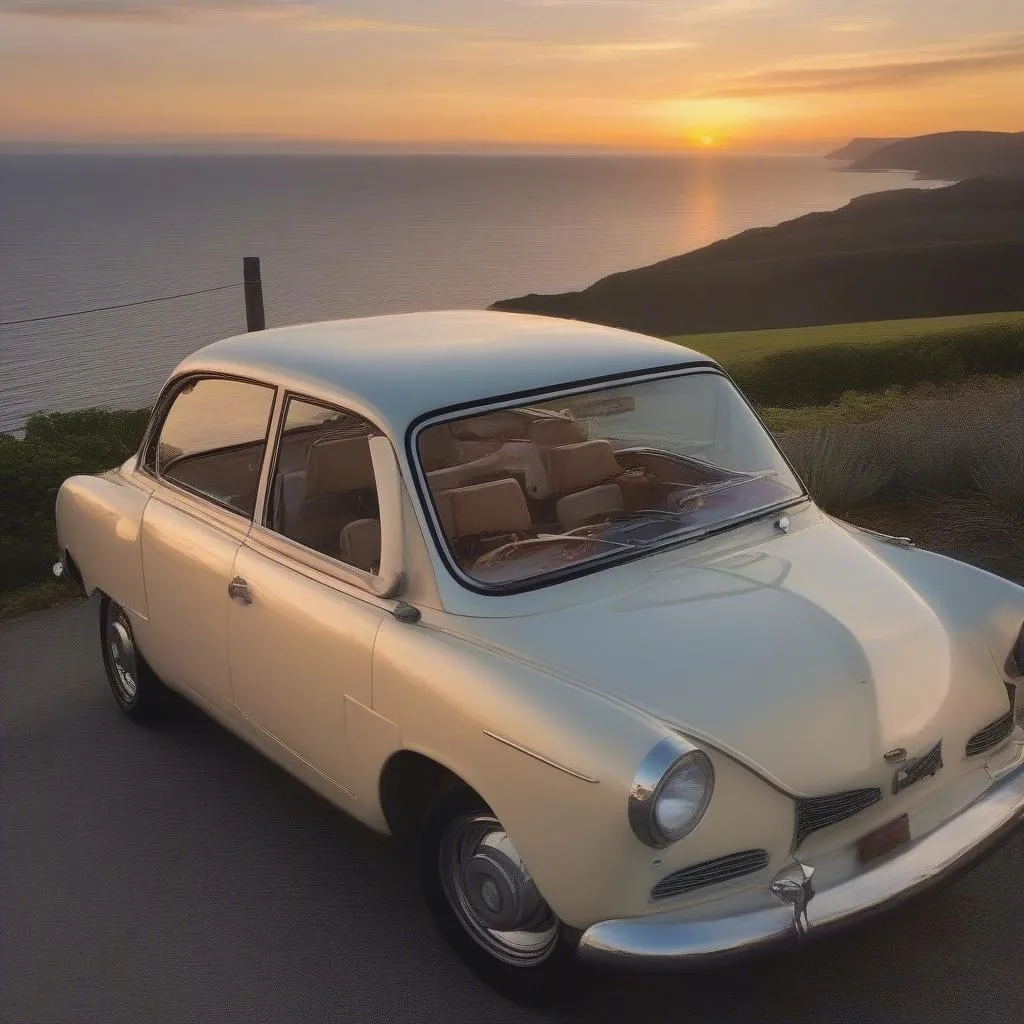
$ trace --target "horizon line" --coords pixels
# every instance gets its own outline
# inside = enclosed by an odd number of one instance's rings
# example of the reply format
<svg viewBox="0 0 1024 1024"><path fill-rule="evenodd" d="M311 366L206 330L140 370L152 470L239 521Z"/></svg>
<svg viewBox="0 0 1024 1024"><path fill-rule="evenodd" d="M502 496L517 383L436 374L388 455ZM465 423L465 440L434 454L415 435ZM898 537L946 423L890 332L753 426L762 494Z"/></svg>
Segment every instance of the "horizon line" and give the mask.
<svg viewBox="0 0 1024 1024"><path fill-rule="evenodd" d="M86 155L163 156L311 156L334 157L342 156L499 157L561 156L656 157L793 157L824 158L838 143L830 140L813 147L780 146L776 147L642 147L526 145L510 146L453 145L449 146L414 146L401 144L370 146L323 146L296 144L287 145L171 143L93 143L21 141L0 140L0 156Z"/></svg>

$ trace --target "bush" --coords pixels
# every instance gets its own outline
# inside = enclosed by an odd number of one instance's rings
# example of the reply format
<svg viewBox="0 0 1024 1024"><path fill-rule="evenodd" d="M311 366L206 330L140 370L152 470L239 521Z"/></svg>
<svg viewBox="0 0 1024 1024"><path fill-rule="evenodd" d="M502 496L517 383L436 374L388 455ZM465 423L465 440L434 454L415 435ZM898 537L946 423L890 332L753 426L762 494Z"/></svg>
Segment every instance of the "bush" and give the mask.
<svg viewBox="0 0 1024 1024"><path fill-rule="evenodd" d="M798 408L776 407L766 407L759 410L761 417L772 431L776 433L849 423L864 423L879 419L906 401L907 389L891 385L884 390L870 393L846 392L835 402L824 405L811 405Z"/></svg>
<svg viewBox="0 0 1024 1024"><path fill-rule="evenodd" d="M98 472L120 464L137 449L149 417L149 410L120 410L88 409L71 412L33 415L27 422L23 439L0 433L0 539L0 590L10 590L46 579L57 554L53 507L61 483L71 475Z"/></svg>
<svg viewBox="0 0 1024 1024"><path fill-rule="evenodd" d="M887 489L892 475L862 427L819 427L811 430L780 435L780 443L813 498L826 511L836 515L844 515L853 508L876 501Z"/></svg>
<svg viewBox="0 0 1024 1024"><path fill-rule="evenodd" d="M942 500L982 493L989 506L1017 516L1024 505L1024 382L993 389L989 381L987 386L971 385L943 393L919 394L893 406L891 413L866 424L834 423L779 433L779 441L813 496L823 508L835 514L897 498L940 496Z"/></svg>
<svg viewBox="0 0 1024 1024"><path fill-rule="evenodd" d="M1024 516L1024 387L987 402L986 413L971 453L969 469L972 481L979 491L985 495L996 509L1020 519Z"/></svg>
<svg viewBox="0 0 1024 1024"><path fill-rule="evenodd" d="M833 402L849 391L873 392L894 386L907 386L926 382L945 383L961 380L968 374L1016 374L1024 370L1024 326L1009 324L969 329L898 340L885 344L837 344L781 351L755 361L738 364L732 370L733 378L757 406L796 407Z"/></svg>

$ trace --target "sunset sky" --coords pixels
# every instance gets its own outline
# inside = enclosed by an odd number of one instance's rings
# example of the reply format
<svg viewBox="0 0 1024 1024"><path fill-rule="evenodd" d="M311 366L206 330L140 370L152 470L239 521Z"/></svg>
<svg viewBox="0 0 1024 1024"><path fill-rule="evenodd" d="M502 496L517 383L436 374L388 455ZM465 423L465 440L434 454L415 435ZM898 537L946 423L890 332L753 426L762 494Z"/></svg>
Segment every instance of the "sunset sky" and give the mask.
<svg viewBox="0 0 1024 1024"><path fill-rule="evenodd" d="M809 149L853 135L904 135L958 128L1014 130L1024 129L1024 7L1019 0L519 0L0 0L0 141L113 143L210 142L307 144L311 140L371 149L392 144L414 148L535 147Z"/></svg>

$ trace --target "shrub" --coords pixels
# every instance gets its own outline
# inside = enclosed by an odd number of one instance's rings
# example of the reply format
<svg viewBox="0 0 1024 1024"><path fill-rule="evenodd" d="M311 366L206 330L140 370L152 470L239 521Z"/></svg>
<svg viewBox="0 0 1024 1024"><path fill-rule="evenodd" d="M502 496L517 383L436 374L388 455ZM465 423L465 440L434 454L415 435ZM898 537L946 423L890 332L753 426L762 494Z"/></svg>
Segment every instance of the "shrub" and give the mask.
<svg viewBox="0 0 1024 1024"><path fill-rule="evenodd" d="M758 360L735 365L731 370L736 382L758 406L796 407L833 402L849 391L874 392L893 386L906 386L927 382L948 382L961 380L968 374L1012 374L1024 371L1024 326L1005 324L897 340L884 344L836 344L776 352Z"/></svg>
<svg viewBox="0 0 1024 1024"><path fill-rule="evenodd" d="M117 465L137 450L150 415L149 409L115 410L99 408L87 408L81 410L33 415L27 421L24 440L30 445L66 451L84 463L103 466Z"/></svg>
<svg viewBox="0 0 1024 1024"><path fill-rule="evenodd" d="M969 470L974 485L986 496L996 509L1019 518L1024 517L1024 387L990 400L984 407L984 415L971 451Z"/></svg>
<svg viewBox="0 0 1024 1024"><path fill-rule="evenodd" d="M996 388L988 381L944 392L920 393L894 405L889 414L866 424L836 422L779 434L779 440L814 498L827 510L837 514L893 498L917 498L930 495L941 496L941 500L981 493L991 507L1017 516L1024 507L1024 382Z"/></svg>
<svg viewBox="0 0 1024 1024"><path fill-rule="evenodd" d="M23 439L0 433L0 539L0 589L9 590L45 579L56 554L54 507L57 492L63 480L75 474L98 472L119 464L138 448L149 415L148 410L120 410L90 409L33 416L28 420Z"/></svg>
<svg viewBox="0 0 1024 1024"><path fill-rule="evenodd" d="M781 435L779 439L782 447L813 498L824 510L837 515L844 515L852 508L877 501L887 490L891 475L863 428L853 426L817 427L818 428Z"/></svg>
<svg viewBox="0 0 1024 1024"><path fill-rule="evenodd" d="M891 468L893 489L903 497L937 492L946 495L962 494L971 489L973 483L970 470L977 423L957 417L956 412L962 400L953 395L943 400L920 400L907 404L897 413L877 421L870 428L874 448Z"/></svg>
<svg viewBox="0 0 1024 1024"><path fill-rule="evenodd" d="M777 433L845 423L864 423L881 418L905 401L906 389L894 385L884 390L870 393L846 392L836 401L826 405L811 405L798 408L778 407L768 407L760 409L760 415L772 431Z"/></svg>

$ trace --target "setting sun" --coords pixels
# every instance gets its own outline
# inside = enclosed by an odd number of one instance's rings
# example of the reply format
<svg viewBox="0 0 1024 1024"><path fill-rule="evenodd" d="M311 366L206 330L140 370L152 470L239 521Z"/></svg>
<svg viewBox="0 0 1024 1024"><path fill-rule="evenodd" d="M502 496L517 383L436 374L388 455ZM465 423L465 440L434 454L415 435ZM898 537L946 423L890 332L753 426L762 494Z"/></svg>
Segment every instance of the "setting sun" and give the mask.
<svg viewBox="0 0 1024 1024"><path fill-rule="evenodd" d="M701 146L705 147L709 147L714 145L715 141L715 137L708 135L704 135L699 138Z"/></svg>

